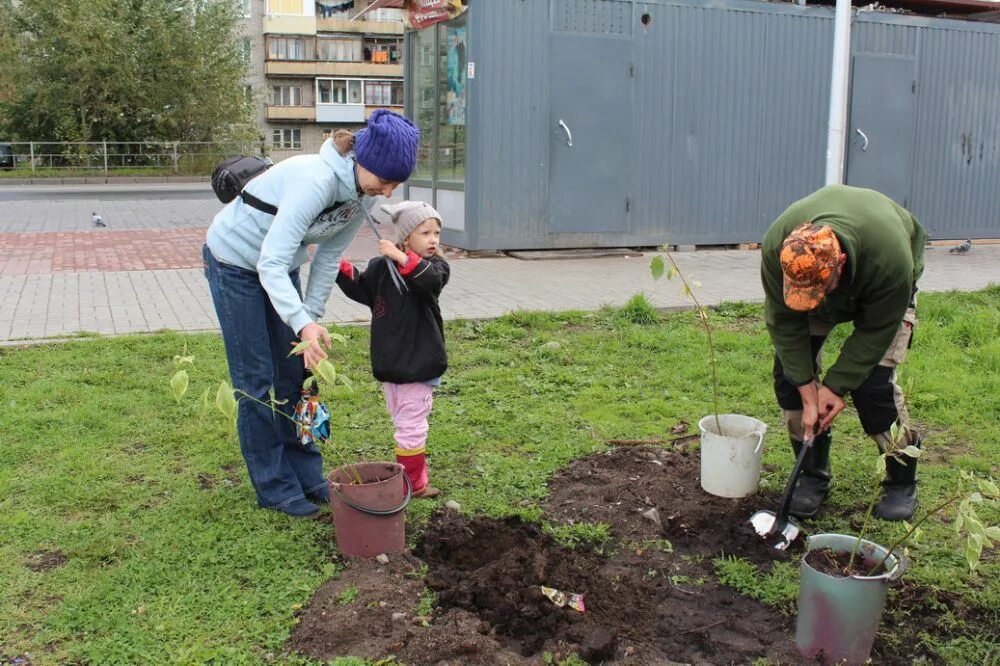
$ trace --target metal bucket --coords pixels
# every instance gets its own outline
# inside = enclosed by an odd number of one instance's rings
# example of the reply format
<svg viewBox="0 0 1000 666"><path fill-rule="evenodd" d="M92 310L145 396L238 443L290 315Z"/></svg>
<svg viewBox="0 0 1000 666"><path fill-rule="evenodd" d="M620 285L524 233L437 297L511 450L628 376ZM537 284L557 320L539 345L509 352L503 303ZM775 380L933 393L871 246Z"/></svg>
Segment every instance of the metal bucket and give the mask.
<svg viewBox="0 0 1000 666"><path fill-rule="evenodd" d="M907 566L905 558L894 553L887 558L883 572L873 576L836 577L817 571L807 563L804 554L800 568L800 583L795 643L799 653L810 660L821 654L824 664L863 664L868 660L887 596L888 585L901 577ZM826 548L838 553L850 553L858 542L858 537L836 534L818 534L808 538L806 552ZM880 563L889 550L862 538L858 556Z"/></svg>
<svg viewBox="0 0 1000 666"><path fill-rule="evenodd" d="M328 477L335 534L339 550L346 556L366 558L400 552L405 549L405 509L411 499L412 487L401 464L388 462L367 462L334 469Z"/></svg>

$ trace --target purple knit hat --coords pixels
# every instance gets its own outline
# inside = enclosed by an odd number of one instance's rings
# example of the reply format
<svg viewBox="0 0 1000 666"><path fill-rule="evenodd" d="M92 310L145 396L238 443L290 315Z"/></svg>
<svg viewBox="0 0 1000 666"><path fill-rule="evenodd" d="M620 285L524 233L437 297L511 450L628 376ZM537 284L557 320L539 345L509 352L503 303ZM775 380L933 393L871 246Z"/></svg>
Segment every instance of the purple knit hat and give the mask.
<svg viewBox="0 0 1000 666"><path fill-rule="evenodd" d="M420 131L411 121L400 115L384 109L376 109L369 118L366 128L358 132L355 138L354 149L357 163L383 180L395 182L403 182L409 178L415 166L420 136Z"/></svg>

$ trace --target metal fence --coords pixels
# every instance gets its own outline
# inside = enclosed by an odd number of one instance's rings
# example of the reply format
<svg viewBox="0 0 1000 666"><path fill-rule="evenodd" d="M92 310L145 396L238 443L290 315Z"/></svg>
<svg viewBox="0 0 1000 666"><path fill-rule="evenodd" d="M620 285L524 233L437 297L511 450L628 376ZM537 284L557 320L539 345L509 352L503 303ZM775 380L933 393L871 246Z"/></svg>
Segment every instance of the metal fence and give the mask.
<svg viewBox="0 0 1000 666"><path fill-rule="evenodd" d="M198 176L209 175L216 164L224 158L239 154L267 155L271 147L259 142L187 142L175 141L153 142L11 142L14 162L7 168L26 174L36 175L53 174L100 174L109 175L117 173L160 175L164 174Z"/></svg>

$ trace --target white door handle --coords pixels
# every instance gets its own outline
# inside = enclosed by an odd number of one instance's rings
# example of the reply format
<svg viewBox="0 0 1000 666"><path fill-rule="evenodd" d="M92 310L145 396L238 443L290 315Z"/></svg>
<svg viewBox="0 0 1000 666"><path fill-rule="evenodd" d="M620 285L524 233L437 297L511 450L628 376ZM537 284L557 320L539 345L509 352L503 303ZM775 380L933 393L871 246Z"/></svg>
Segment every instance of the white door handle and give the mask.
<svg viewBox="0 0 1000 666"><path fill-rule="evenodd" d="M857 128L856 131L857 134L860 135L863 141L863 145L861 147L861 151L866 151L869 144L869 140L866 134L859 128Z"/></svg>
<svg viewBox="0 0 1000 666"><path fill-rule="evenodd" d="M566 140L567 146L572 147L572 135L570 129L561 118L558 122L559 126L565 131L567 138Z"/></svg>

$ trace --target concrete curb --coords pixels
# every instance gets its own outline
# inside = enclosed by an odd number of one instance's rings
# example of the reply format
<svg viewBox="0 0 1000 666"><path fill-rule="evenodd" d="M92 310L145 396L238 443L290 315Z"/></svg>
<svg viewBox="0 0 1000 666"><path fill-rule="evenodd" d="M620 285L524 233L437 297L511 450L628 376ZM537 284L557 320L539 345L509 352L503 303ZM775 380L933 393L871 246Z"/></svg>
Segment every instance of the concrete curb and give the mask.
<svg viewBox="0 0 1000 666"><path fill-rule="evenodd" d="M206 176L89 176L87 177L61 177L39 178L0 178L0 187L7 186L43 185L49 186L56 185L124 184L177 183L193 183L210 182L211 178Z"/></svg>

